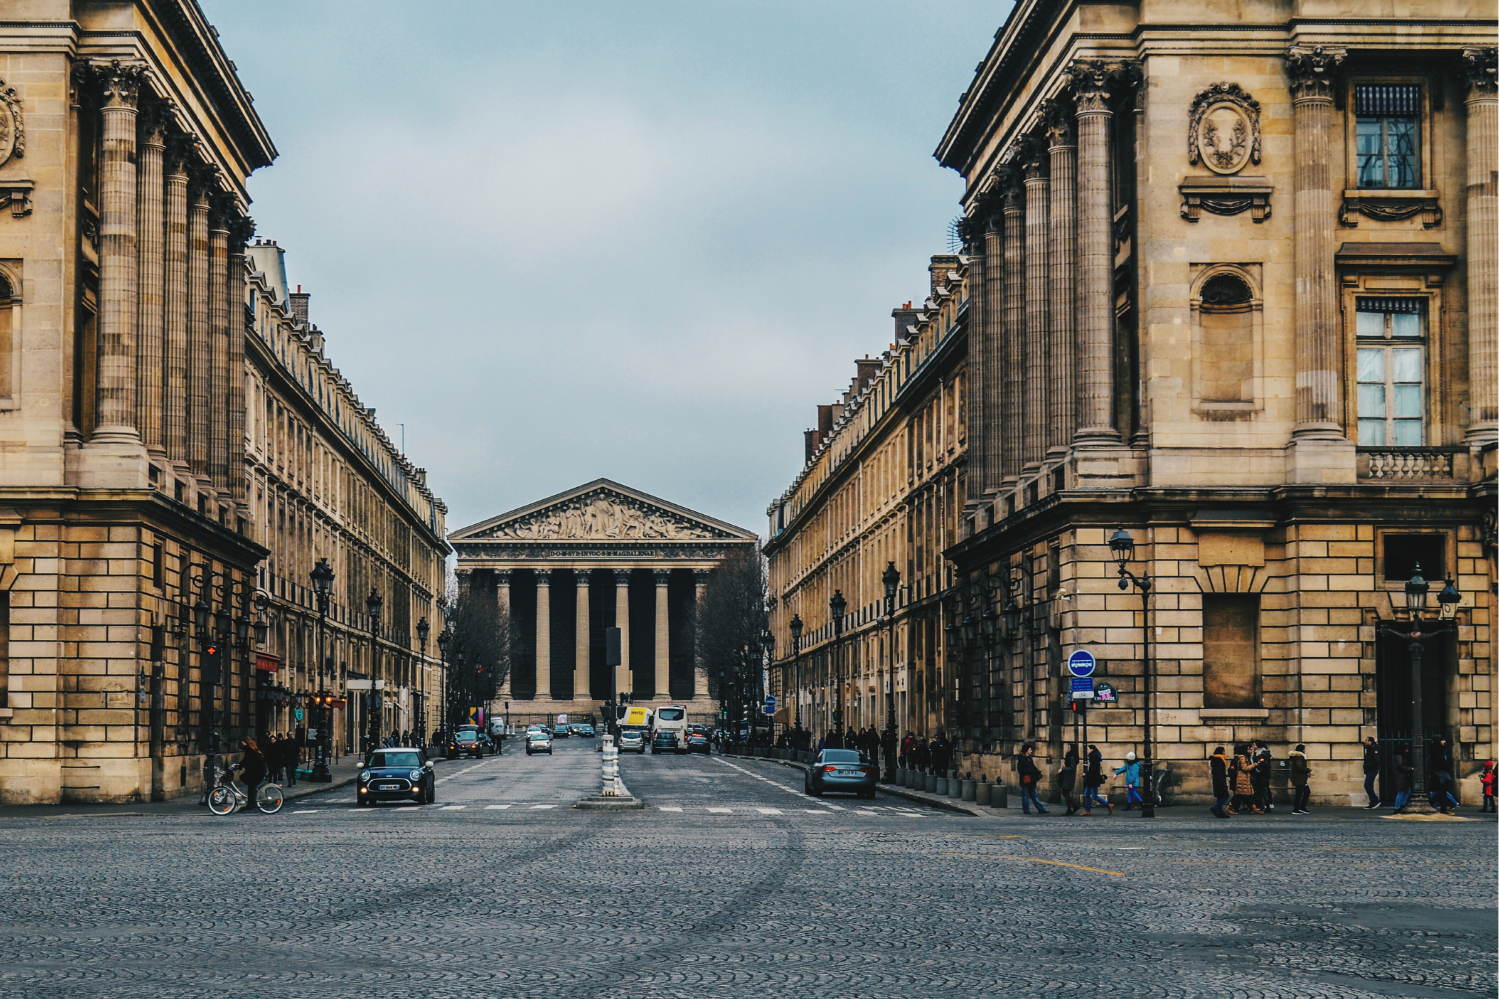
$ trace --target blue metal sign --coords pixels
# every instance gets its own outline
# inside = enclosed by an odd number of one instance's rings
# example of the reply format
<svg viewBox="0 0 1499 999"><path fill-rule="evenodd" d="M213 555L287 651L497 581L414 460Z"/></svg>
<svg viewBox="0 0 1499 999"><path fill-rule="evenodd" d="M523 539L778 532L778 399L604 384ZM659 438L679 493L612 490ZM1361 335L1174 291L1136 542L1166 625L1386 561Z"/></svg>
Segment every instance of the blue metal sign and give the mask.
<svg viewBox="0 0 1499 999"><path fill-rule="evenodd" d="M1087 699L1093 699L1095 694L1094 683L1092 677L1072 677L1071 682L1071 696L1072 700Z"/></svg>
<svg viewBox="0 0 1499 999"><path fill-rule="evenodd" d="M777 701L775 695L767 695L765 701L763 710L765 715L774 715L776 710Z"/></svg>
<svg viewBox="0 0 1499 999"><path fill-rule="evenodd" d="M1073 677L1091 677L1095 671L1096 663L1092 654L1085 650L1080 649L1073 652L1068 658L1067 667Z"/></svg>

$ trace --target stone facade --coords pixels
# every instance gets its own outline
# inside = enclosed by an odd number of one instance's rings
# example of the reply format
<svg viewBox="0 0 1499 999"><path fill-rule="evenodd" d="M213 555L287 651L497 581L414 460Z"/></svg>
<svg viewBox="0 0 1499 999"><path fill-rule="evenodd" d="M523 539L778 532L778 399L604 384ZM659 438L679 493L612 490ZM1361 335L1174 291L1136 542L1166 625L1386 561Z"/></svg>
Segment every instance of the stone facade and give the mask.
<svg viewBox="0 0 1499 999"><path fill-rule="evenodd" d="M1120 703L1088 712L1089 736L1110 759L1147 746L1168 769L1166 798L1198 801L1208 792L1206 757L1216 745L1262 737L1278 751L1305 742L1315 770L1314 798L1361 802L1360 739L1371 734L1397 746L1409 736L1409 682L1404 644L1378 635L1415 564L1438 584L1449 572L1463 595L1455 637L1426 655L1427 726L1454 736L1462 795L1473 801L1479 764L1496 753L1491 627L1495 588L1496 354L1495 93L1492 9L1417 4L1405 17L1345 22L1336 10L1310 17L1285 4L1194 8L1192 27L1149 3L1099 6L1021 2L997 37L936 151L967 183L960 273L968 275L969 418L961 538L943 552L944 624L934 629L941 680L937 720L960 738L962 770L1006 774L1018 745L1032 740L1053 768L1075 733L1061 666L1074 649L1093 651ZM791 554L837 493L798 483L794 507L766 549L788 561L773 578L793 587L815 561ZM867 455L858 415L870 404L856 391L826 448L847 468ZM1122 526L1137 543L1131 570L1153 578L1148 610L1136 588L1121 590L1106 539ZM984 639L982 627L1014 601L1012 636ZM878 572L861 576L851 606L876 600ZM864 503L848 524L851 541L875 518Z"/></svg>
<svg viewBox="0 0 1499 999"><path fill-rule="evenodd" d="M604 478L451 533L450 540L457 554L459 586L465 592L490 594L508 614L513 635L510 667L493 710L516 724L550 720L558 714L598 718L601 704L617 692L630 694L637 705L685 704L693 717L708 722L717 710L694 650L693 612L711 571L733 550L754 547L757 539L749 532ZM621 628L621 662L612 677L605 661L603 628Z"/></svg>

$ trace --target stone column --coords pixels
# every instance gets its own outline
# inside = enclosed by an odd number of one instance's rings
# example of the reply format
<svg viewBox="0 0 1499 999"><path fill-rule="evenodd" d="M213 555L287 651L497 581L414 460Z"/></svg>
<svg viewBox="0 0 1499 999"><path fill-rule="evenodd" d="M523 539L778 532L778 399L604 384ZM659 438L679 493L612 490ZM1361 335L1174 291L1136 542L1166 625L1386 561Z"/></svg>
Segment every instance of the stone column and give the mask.
<svg viewBox="0 0 1499 999"><path fill-rule="evenodd" d="M228 475L230 494L237 505L243 505L248 495L244 456L246 404L245 395L245 340L247 333L245 318L246 244L254 232L254 221L241 214L230 222L228 248L228 278L226 284L228 383L227 422L228 454Z"/></svg>
<svg viewBox="0 0 1499 999"><path fill-rule="evenodd" d="M1049 318L1051 333L1048 350L1052 376L1049 381L1049 453L1059 455L1069 448L1076 425L1076 325L1075 312L1076 280L1076 144L1073 112L1063 102L1053 101L1046 108L1046 133L1049 144L1050 184L1048 270L1050 275Z"/></svg>
<svg viewBox="0 0 1499 999"><path fill-rule="evenodd" d="M973 516L981 500L987 475L989 423L986 418L985 382L988 374L985 364L985 339L990 332L987 322L985 286L986 260L985 232L988 214L985 196L979 195L963 223L966 247L968 253L967 274L970 291L969 340L966 382L966 429L969 488L965 516ZM975 524L974 530L982 529L981 524Z"/></svg>
<svg viewBox="0 0 1499 999"><path fill-rule="evenodd" d="M511 634L514 635L515 623L510 620L511 601L510 594L511 571L507 569L493 570L496 582L496 593L497 607ZM506 675L500 687L499 697L503 700L512 699L512 678L511 671L507 671Z"/></svg>
<svg viewBox="0 0 1499 999"><path fill-rule="evenodd" d="M669 571L656 571L654 575L656 587L655 594L655 700L671 700L670 680Z"/></svg>
<svg viewBox="0 0 1499 999"><path fill-rule="evenodd" d="M206 486L209 469L209 392L210 370L209 337L209 213L212 173L205 169L197 169L192 179L188 228L189 236L187 446L190 471Z"/></svg>
<svg viewBox="0 0 1499 999"><path fill-rule="evenodd" d="M228 283L228 232L230 207L225 195L214 198L209 217L209 244L210 254L208 287L210 363L209 400L209 470L212 483L222 495L228 493L228 434L227 425L229 368L227 291ZM293 463L299 460L294 453Z"/></svg>
<svg viewBox="0 0 1499 999"><path fill-rule="evenodd" d="M145 71L140 65L124 65L117 61L95 65L101 101L101 150L99 168L100 217L97 424L91 439L101 443L140 443L135 427L137 274L136 183L135 164L138 92Z"/></svg>
<svg viewBox="0 0 1499 999"><path fill-rule="evenodd" d="M574 700L592 700L591 681L591 651L590 586L591 572L587 569L575 569L576 583L576 611L575 633L576 637L575 660Z"/></svg>
<svg viewBox="0 0 1499 999"><path fill-rule="evenodd" d="M1024 402L1026 357L1024 188L1020 171L1010 165L1003 170L1000 180L1003 209L1005 273L1004 344L1004 392L1001 409L1003 452L1001 456L1002 483L1014 483L1022 471L1026 418Z"/></svg>
<svg viewBox="0 0 1499 999"><path fill-rule="evenodd" d="M1343 361L1339 333L1338 293L1334 259L1336 226L1330 145L1332 129L1334 80L1347 50L1330 48L1293 46L1285 56L1293 103L1295 164L1294 219L1295 244L1296 424L1292 438L1342 440L1341 373Z"/></svg>
<svg viewBox="0 0 1499 999"><path fill-rule="evenodd" d="M982 480L974 484L976 494L988 500L1000 488L1004 464L1001 420L1004 383L1005 344L1004 307L1005 272L1002 217L997 190L980 209L984 211L983 240L985 249L983 326L980 347L983 357L984 376L983 422L979 433L985 447Z"/></svg>
<svg viewBox="0 0 1499 999"><path fill-rule="evenodd" d="M616 669L616 692L621 693L632 693L632 678L630 670L629 601L629 583L631 570L615 570L616 592L616 627L620 629L621 663Z"/></svg>
<svg viewBox="0 0 1499 999"><path fill-rule="evenodd" d="M167 456L183 475L187 473L188 315L188 181L186 158L190 147L186 136L174 135L169 142L165 164L163 309L164 352L163 436Z"/></svg>
<svg viewBox="0 0 1499 999"><path fill-rule="evenodd" d="M1493 445L1499 438L1499 399L1495 399L1499 377L1499 297L1495 285L1495 274L1499 272L1499 99L1496 95L1496 48L1465 49L1463 54L1467 96L1467 235L1469 390L1470 416L1466 440L1472 446Z"/></svg>
<svg viewBox="0 0 1499 999"><path fill-rule="evenodd" d="M538 569L535 573L536 583L536 608L535 612L536 632L536 700L551 700L551 655L550 638L551 622L550 599L550 571Z"/></svg>
<svg viewBox="0 0 1499 999"><path fill-rule="evenodd" d="M1075 87L1078 144L1077 187L1077 257L1080 292L1077 310L1077 366L1081 390L1078 405L1078 426L1073 436L1076 446L1097 446L1118 443L1121 437L1114 423L1113 390L1113 259L1110 167L1111 99L1119 68L1099 60L1074 62L1069 68Z"/></svg>
<svg viewBox="0 0 1499 999"><path fill-rule="evenodd" d="M135 424L148 451L157 459L165 458L163 403L164 399L163 288L165 263L163 165L166 110L161 104L152 104L141 114L137 166L137 199L136 208L138 289Z"/></svg>
<svg viewBox="0 0 1499 999"><path fill-rule="evenodd" d="M1049 387L1048 354L1050 282L1049 259L1049 226L1050 184L1047 176L1048 146L1041 136L1025 137L1022 148L1025 194L1025 361L1024 422L1025 434L1023 451L1025 474L1030 475L1039 471L1047 446L1049 417L1047 401Z"/></svg>
<svg viewBox="0 0 1499 999"><path fill-rule="evenodd" d="M698 699L705 699L709 697L709 693L707 676L700 659L700 654L697 650L695 644L694 681L694 697ZM695 588L694 592L695 608L700 609L703 605L706 586L709 573L703 570L695 570L694 575Z"/></svg>

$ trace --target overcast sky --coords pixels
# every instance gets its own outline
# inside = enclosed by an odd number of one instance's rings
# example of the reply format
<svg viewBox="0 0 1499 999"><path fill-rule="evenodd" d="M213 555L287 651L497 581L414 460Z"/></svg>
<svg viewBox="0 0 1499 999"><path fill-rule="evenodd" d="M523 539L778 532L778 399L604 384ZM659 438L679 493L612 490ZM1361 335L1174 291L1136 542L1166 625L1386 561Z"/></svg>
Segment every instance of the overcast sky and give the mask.
<svg viewBox="0 0 1499 999"><path fill-rule="evenodd" d="M945 251L962 184L930 155L1010 5L1002 2L944 2L560 3L201 0L281 154L249 181L258 233L287 247L288 280L311 292L311 317L326 334L329 353L398 444L404 422L406 451L447 504L454 529L603 475L764 534L764 510L801 468L802 432L853 376L853 360L890 342L891 307L926 295L926 257Z"/></svg>

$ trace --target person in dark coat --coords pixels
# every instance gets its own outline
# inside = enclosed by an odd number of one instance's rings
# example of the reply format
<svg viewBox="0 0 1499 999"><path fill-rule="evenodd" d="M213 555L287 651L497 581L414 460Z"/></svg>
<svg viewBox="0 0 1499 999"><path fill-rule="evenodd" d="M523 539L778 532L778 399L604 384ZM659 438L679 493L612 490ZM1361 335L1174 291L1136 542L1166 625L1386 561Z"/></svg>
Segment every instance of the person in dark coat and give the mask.
<svg viewBox="0 0 1499 999"><path fill-rule="evenodd" d="M1094 804L1103 805L1112 815L1113 805L1098 795L1098 789L1103 785L1102 764L1102 755L1096 746L1090 745L1088 749L1087 763L1084 780L1083 815L1088 817Z"/></svg>
<svg viewBox="0 0 1499 999"><path fill-rule="evenodd" d="M1066 816L1070 816L1079 811L1079 805L1075 791L1077 784L1077 774L1079 763L1079 755L1076 745L1069 747L1064 757L1063 764L1059 774L1060 789L1067 806Z"/></svg>
<svg viewBox="0 0 1499 999"><path fill-rule="evenodd" d="M1273 811L1274 805L1270 789L1270 780L1273 767L1271 751L1265 741L1257 739L1252 742L1252 759L1256 766L1252 774L1255 802L1266 813Z"/></svg>
<svg viewBox="0 0 1499 999"><path fill-rule="evenodd" d="M918 738L913 753L913 760L918 771L922 773L928 773L932 763L932 756L931 749L925 739Z"/></svg>
<svg viewBox="0 0 1499 999"><path fill-rule="evenodd" d="M240 747L243 756L234 769L242 771L242 779L245 783L250 800L254 802L257 787L265 780L267 769L266 760L255 742L252 738L247 737L241 740Z"/></svg>
<svg viewBox="0 0 1499 999"><path fill-rule="evenodd" d="M1020 783L1022 809L1024 814L1030 815L1030 805L1034 803L1039 814L1047 814L1048 810L1040 802L1037 790L1042 774L1033 759L1035 748L1033 744L1024 744L1017 760L1017 772Z"/></svg>
<svg viewBox="0 0 1499 999"><path fill-rule="evenodd" d="M950 768L951 762L951 746L946 739L944 734L940 729L931 743L931 754L932 772L945 778Z"/></svg>
<svg viewBox="0 0 1499 999"><path fill-rule="evenodd" d="M1376 791L1376 781L1379 776L1381 768L1381 756L1380 749L1374 737L1365 737L1362 769L1364 781L1364 787L1368 801L1365 807L1369 809L1381 808L1382 798Z"/></svg>
<svg viewBox="0 0 1499 999"><path fill-rule="evenodd" d="M1408 761L1405 754L1397 751L1391 758L1391 777L1395 792L1394 810L1397 815L1404 809L1408 801L1413 785L1414 768Z"/></svg>
<svg viewBox="0 0 1499 999"><path fill-rule="evenodd" d="M1227 808L1230 797L1228 774L1228 763L1223 746L1217 746L1209 760L1212 780L1212 790L1215 802L1210 811L1219 818L1229 818Z"/></svg>
<svg viewBox="0 0 1499 999"><path fill-rule="evenodd" d="M1453 815L1458 802L1454 777L1454 769L1451 744L1445 735L1440 735L1431 749L1427 757L1428 785L1432 805L1438 808L1442 814Z"/></svg>
<svg viewBox="0 0 1499 999"><path fill-rule="evenodd" d="M1311 770L1304 754L1305 746L1298 744L1289 757L1290 767L1290 779L1294 790L1293 809L1292 814L1308 814L1309 792L1309 778Z"/></svg>

